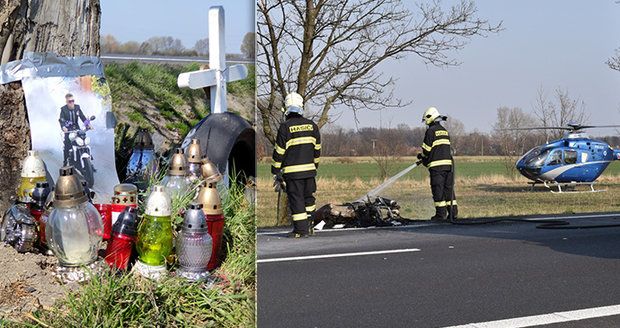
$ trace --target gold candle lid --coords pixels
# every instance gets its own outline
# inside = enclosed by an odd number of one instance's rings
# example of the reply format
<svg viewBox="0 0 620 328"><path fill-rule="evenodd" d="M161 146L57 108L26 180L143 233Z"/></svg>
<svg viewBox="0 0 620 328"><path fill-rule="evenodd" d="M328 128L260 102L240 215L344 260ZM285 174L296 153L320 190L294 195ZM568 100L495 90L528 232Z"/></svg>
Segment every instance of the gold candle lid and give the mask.
<svg viewBox="0 0 620 328"><path fill-rule="evenodd" d="M74 168L70 166L60 168L60 175L56 184L54 196L54 206L57 207L64 208L73 207L88 201L88 197L85 192L83 187L78 178L74 173Z"/></svg>
<svg viewBox="0 0 620 328"><path fill-rule="evenodd" d="M198 139L192 139L190 144L187 149L187 158L189 163L201 163L201 155L200 140Z"/></svg>
<svg viewBox="0 0 620 328"><path fill-rule="evenodd" d="M177 148L172 158L169 169L168 174L172 176L182 176L186 175L186 170L187 162L185 157L181 148Z"/></svg>
<svg viewBox="0 0 620 328"><path fill-rule="evenodd" d="M200 188L196 201L198 203L203 205L203 210L205 214L210 215L214 215L223 214L223 212L220 195L215 187L215 183L204 183Z"/></svg>
<svg viewBox="0 0 620 328"><path fill-rule="evenodd" d="M221 181L222 177L216 165L205 156L204 156L201 161L201 170L202 176L205 181L212 181L216 182Z"/></svg>

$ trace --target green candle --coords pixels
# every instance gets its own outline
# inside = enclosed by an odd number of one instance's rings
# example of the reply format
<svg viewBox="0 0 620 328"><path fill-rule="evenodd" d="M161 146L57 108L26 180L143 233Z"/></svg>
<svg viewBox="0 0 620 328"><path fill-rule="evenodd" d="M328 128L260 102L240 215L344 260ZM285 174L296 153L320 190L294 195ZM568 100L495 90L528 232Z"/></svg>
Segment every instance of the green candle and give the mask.
<svg viewBox="0 0 620 328"><path fill-rule="evenodd" d="M140 261L147 265L158 266L165 265L167 257L171 254L173 245L173 236L171 216L171 203L170 198L164 190L163 186L153 186L153 192L148 196L145 213L139 225L136 246Z"/></svg>

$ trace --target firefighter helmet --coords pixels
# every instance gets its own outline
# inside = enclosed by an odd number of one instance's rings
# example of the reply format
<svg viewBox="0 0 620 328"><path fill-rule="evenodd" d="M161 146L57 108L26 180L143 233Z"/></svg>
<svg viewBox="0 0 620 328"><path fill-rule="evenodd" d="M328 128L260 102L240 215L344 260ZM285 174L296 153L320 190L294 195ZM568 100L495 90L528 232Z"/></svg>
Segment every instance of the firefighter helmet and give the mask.
<svg viewBox="0 0 620 328"><path fill-rule="evenodd" d="M436 119L440 117L440 114L438 110L434 107L429 107L424 113L422 121L429 125L435 121Z"/></svg>
<svg viewBox="0 0 620 328"><path fill-rule="evenodd" d="M304 104L303 97L299 94L295 92L291 92L286 96L285 101L285 107L286 109L285 114L287 115L291 113L296 113L302 115L303 115L303 106Z"/></svg>

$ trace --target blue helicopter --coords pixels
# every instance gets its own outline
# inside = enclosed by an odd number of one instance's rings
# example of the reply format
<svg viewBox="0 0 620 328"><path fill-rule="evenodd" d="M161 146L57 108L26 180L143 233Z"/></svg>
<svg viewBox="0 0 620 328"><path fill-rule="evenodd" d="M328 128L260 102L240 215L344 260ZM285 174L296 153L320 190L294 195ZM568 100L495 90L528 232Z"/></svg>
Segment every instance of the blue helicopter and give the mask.
<svg viewBox="0 0 620 328"><path fill-rule="evenodd" d="M608 144L602 141L592 139L582 130L593 128L607 128L620 127L619 125L590 126L570 123L565 127L543 127L508 129L511 130L558 129L567 131L562 138L534 148L529 151L517 161L516 167L521 174L532 181L532 187L536 184L541 183L546 187L553 191L553 187L557 187L559 192L563 192L562 186L589 185L590 191L595 192L594 183L613 160L620 160L620 150L615 150Z"/></svg>

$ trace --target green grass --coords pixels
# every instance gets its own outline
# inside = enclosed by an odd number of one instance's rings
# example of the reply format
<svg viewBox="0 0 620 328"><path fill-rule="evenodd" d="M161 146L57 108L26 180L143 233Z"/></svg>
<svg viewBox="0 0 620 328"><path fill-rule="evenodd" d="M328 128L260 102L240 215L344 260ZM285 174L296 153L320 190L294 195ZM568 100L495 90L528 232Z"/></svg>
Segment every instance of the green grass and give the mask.
<svg viewBox="0 0 620 328"><path fill-rule="evenodd" d="M520 176L510 177L502 159L498 157L456 157L457 178L456 189L460 215L464 218L538 214L553 214L610 211L620 211L620 200L617 196L620 191L620 163L613 162L599 179L598 189L607 189L607 193L553 194L540 187L533 192L529 190L528 180ZM328 203L338 204L355 200L382 182L377 165L369 158L323 158L318 173L316 198L318 207ZM397 200L402 207L402 212L405 217L423 219L432 216L434 209L428 179L428 170L422 166L413 170L392 186L383 192L382 196ZM261 227L276 225L275 212L277 194L272 190L269 163L264 161L259 164L258 180L257 225ZM396 173L414 162L415 158L403 158L395 161L390 170L391 174Z"/></svg>
<svg viewBox="0 0 620 328"><path fill-rule="evenodd" d="M355 162L349 163L328 162L320 164L319 173L321 178L344 180L350 181L356 179L367 180L380 177L378 166L376 163L368 162ZM467 177L478 177L488 175L506 175L506 169L504 163L499 159L494 158L480 162L473 162L467 161L459 163L457 167L460 176ZM415 162L414 158L408 159L399 159L389 167L390 176L399 172ZM262 177L270 175L270 163L259 163L258 168L258 176ZM411 172L406 176L410 179L419 180L426 178L427 172L418 169Z"/></svg>
<svg viewBox="0 0 620 328"><path fill-rule="evenodd" d="M183 65L164 65L133 62L126 64L111 63L105 66L105 73L112 100L112 109L119 116L124 116L128 118L127 124L132 126L152 129L171 129L178 130L180 136L184 135L200 120L210 112L206 99L204 91L177 87L177 76L183 72L198 70L201 67L197 64ZM247 78L242 80L233 82L228 84L228 91L231 97L237 97L245 99L255 99L255 65L249 65L249 74ZM248 117L254 108L229 108L230 111L245 115L247 120L254 117ZM148 112L147 108L154 108L155 112ZM117 129L117 136L121 135Z"/></svg>
<svg viewBox="0 0 620 328"><path fill-rule="evenodd" d="M334 158L323 158L319 168L319 175L321 178L351 181L356 179L367 180L380 177L378 165L369 158L363 158L359 160L354 159L346 160ZM475 178L495 175L508 176L506 166L504 160L499 157L485 157L481 158L471 157L456 158L455 161L459 177ZM415 162L416 158L401 158L396 160L389 167L390 176L399 172ZM420 181L426 178L429 175L425 169L416 169L407 174L407 178ZM266 177L270 176L270 162L264 161L258 164L258 177ZM614 162L609 166L605 172L606 176L620 175L620 164Z"/></svg>
<svg viewBox="0 0 620 328"><path fill-rule="evenodd" d="M25 323L11 323L12 326L36 327L254 327L255 299L255 240L254 209L245 199L242 188L234 184L225 197L223 206L226 218L224 237L227 256L222 266L211 274L220 277L218 284L211 288L206 288L202 283L190 283L180 278L170 277L158 282L151 281L132 274L118 274L107 272L89 281L79 290L72 292L53 309L34 313ZM173 207L178 208L188 203L188 199L173 200Z"/></svg>

